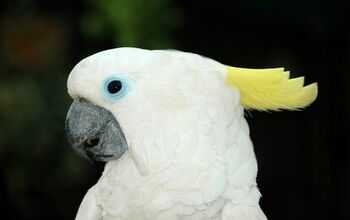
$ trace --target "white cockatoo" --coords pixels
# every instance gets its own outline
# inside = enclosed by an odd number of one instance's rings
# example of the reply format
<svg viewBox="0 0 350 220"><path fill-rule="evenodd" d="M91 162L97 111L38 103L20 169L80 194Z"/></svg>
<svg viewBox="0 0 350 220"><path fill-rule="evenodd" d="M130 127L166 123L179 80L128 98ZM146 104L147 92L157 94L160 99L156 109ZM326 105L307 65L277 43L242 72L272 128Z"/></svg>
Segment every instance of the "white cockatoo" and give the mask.
<svg viewBox="0 0 350 220"><path fill-rule="evenodd" d="M163 219L167 220L184 219L263 220L266 218L259 205L260 193L256 184L257 163L249 133L248 125L244 117L244 109L271 110L293 110L305 107L314 101L317 95L317 83L303 87L304 81L302 77L289 80L289 73L282 68L262 69L247 69L227 66L208 58L196 54L170 50L147 50L135 48L118 48L100 52L84 59L76 65L70 74L67 85L70 96L74 99L67 116L66 129L69 142L78 153L89 160L105 161L106 165L103 174L97 183L89 189L79 208L76 219L87 220Z"/></svg>

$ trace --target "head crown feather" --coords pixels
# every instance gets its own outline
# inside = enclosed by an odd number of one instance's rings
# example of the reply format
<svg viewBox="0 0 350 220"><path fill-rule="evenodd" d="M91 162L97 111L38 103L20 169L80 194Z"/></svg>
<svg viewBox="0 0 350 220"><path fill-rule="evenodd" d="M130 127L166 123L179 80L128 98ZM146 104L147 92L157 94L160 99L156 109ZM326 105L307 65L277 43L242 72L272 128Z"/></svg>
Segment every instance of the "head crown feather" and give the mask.
<svg viewBox="0 0 350 220"><path fill-rule="evenodd" d="M290 79L288 71L284 71L284 68L258 69L250 69L227 66L227 71L226 82L229 86L238 88L240 92L241 104L244 108L249 110L252 109L263 111L268 111L270 110L277 111L285 109L288 110L297 110L305 107L311 104L316 99L318 91L317 83L313 83L307 86L304 86L304 77L301 77Z"/></svg>

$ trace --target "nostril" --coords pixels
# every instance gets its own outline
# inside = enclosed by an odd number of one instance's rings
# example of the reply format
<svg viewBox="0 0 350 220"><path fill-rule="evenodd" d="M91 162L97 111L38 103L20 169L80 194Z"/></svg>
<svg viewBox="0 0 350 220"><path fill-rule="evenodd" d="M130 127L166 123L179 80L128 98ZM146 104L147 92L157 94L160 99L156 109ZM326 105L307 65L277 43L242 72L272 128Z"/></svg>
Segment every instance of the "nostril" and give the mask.
<svg viewBox="0 0 350 220"><path fill-rule="evenodd" d="M83 142L84 148L91 148L97 146L99 142L99 138L91 138L93 139L88 139Z"/></svg>

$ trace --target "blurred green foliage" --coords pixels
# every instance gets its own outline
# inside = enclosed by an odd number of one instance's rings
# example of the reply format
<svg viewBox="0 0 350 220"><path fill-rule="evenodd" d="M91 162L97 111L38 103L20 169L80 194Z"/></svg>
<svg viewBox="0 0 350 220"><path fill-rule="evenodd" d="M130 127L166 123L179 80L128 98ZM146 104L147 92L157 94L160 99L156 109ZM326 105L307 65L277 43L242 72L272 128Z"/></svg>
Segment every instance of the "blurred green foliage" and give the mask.
<svg viewBox="0 0 350 220"><path fill-rule="evenodd" d="M83 15L81 26L85 36L94 39L111 39L115 45L151 48L166 48L174 46L174 41L171 35L175 28L178 27L181 22L181 14L174 4L172 0L136 0L132 1L128 0L101 0L97 1L91 0L86 0L89 6L89 10Z"/></svg>

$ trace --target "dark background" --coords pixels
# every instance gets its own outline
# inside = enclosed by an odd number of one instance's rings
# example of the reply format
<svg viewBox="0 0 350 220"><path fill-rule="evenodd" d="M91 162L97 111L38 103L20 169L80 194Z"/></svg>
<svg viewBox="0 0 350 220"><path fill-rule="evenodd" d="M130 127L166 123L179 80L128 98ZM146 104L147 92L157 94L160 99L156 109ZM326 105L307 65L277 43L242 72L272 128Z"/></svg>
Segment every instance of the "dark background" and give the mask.
<svg viewBox="0 0 350 220"><path fill-rule="evenodd" d="M91 164L77 156L66 141L64 130L65 115L71 101L66 91L66 80L70 71L77 62L86 56L105 49L123 46L133 46L151 49L172 48L201 54L229 65L254 68L277 67L283 66L290 70L292 77L305 75L307 84L315 81L319 82L319 96L315 103L303 111L293 112L264 113L252 111L247 115L259 165L258 184L262 193L261 206L269 219L320 219L350 219L349 204L350 189L349 136L348 132L349 118L350 78L349 74L350 56L350 10L345 1L306 0L253 0L227 1L115 0L48 1L44 0L0 0L0 7L0 198L0 219L73 219L86 190L96 182L103 169L103 164Z"/></svg>

